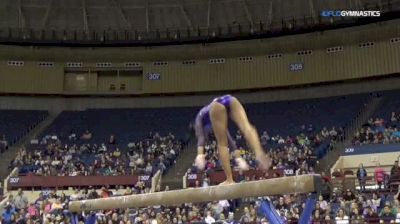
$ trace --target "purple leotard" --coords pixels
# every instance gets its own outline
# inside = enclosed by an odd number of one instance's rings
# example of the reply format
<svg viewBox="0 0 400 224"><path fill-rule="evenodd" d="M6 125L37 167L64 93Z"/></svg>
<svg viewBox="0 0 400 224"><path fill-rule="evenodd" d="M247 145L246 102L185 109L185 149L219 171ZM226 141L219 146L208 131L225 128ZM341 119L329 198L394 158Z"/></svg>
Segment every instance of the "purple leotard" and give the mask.
<svg viewBox="0 0 400 224"><path fill-rule="evenodd" d="M200 110L196 117L195 126L196 135L198 140L198 146L204 146L207 140L209 135L212 131L212 123L210 117L210 111L211 103L204 107ZM217 102L225 106L225 107L229 114L230 108L230 104L233 97L230 95L225 95L214 99L212 102ZM236 143L235 142L231 136L228 130L227 136L228 136L229 149L232 151L236 149L237 149Z"/></svg>

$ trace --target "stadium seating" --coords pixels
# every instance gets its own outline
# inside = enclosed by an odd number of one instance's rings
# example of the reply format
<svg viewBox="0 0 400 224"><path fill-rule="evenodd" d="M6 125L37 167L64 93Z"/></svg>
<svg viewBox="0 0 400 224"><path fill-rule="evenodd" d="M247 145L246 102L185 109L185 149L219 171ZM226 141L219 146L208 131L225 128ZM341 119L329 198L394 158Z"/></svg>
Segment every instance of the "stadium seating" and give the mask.
<svg viewBox="0 0 400 224"><path fill-rule="evenodd" d="M93 134L93 138L89 142L97 143L106 142L111 134L117 136L118 144L126 146L129 142L143 139L151 132L157 132L162 136L166 136L169 132L173 132L179 140L187 137L190 121L194 119L197 108L162 108L158 109L90 109L83 111L65 111L60 114L49 128L45 131L43 135L57 135L60 140L67 141L69 136L74 132L78 137L88 129Z"/></svg>
<svg viewBox="0 0 400 224"><path fill-rule="evenodd" d="M63 111L51 126L44 134L56 134L61 139L67 139L71 133L80 134L89 129L93 135L92 142L102 142L109 137L111 133L117 136L120 143L127 143L132 140L140 139L150 132L158 132L162 135L166 135L169 132L174 132L176 136L182 138L187 135L188 128L188 124L193 121L199 108L194 107L190 108L170 108L126 109L90 109L83 111ZM251 122L255 124L259 130L268 130L270 135L274 135L278 134L282 136L291 135L295 135L303 131L300 126L305 125L312 124L315 131L319 131L324 127L330 127L334 126L341 127L346 126L355 116L367 99L367 95L349 96L305 100L247 104L245 106ZM234 126L231 126L233 131L235 130Z"/></svg>
<svg viewBox="0 0 400 224"><path fill-rule="evenodd" d="M258 130L267 130L270 136L280 135L281 136L297 136L303 133L306 135L319 133L325 127L329 128L333 127L340 128L345 128L358 113L369 98L367 94L334 97L302 100L281 102L249 104L245 106L251 121L257 126ZM320 159L325 155L328 148L330 139L325 139L314 151L315 156ZM313 126L312 131L307 130L310 124ZM269 144L268 147L273 148L278 146Z"/></svg>
<svg viewBox="0 0 400 224"><path fill-rule="evenodd" d="M387 124L391 124L390 120L391 114L392 112L396 112L398 114L400 111L400 98L399 100L400 91L396 90L397 91L388 91L383 93L382 96L384 99L381 105L375 112L373 115L373 118L382 118L386 121L390 123ZM400 121L397 121L397 123L400 123Z"/></svg>
<svg viewBox="0 0 400 224"><path fill-rule="evenodd" d="M312 124L314 128L314 131L318 132L324 127L330 127L334 126L339 127L344 127L355 117L360 110L363 104L367 102L368 95L362 94L360 95L355 95L336 97L291 101L268 103L264 103L250 104L246 105L246 109L252 122L257 125L258 130L268 130L269 135L276 135L278 134L282 136L291 135L295 135L303 131L301 128L302 125L307 125Z"/></svg>
<svg viewBox="0 0 400 224"><path fill-rule="evenodd" d="M48 111L21 110L0 110L0 138L4 134L7 141L10 146L15 143L25 135L48 116Z"/></svg>
<svg viewBox="0 0 400 224"><path fill-rule="evenodd" d="M64 143L70 141L69 136L74 132L77 136L77 140L72 144L95 143L99 144L107 141L111 134L115 135L119 146L124 149L129 142L136 142L147 138L150 132L157 132L164 136L171 132L179 139L187 137L189 123L194 119L199 108L164 108L162 109L90 109L83 111L65 111L60 114L49 128L44 132L42 136L55 135ZM280 102L249 104L245 105L249 118L257 127L260 132L267 129L269 136L297 136L303 132L307 137L320 133L321 129L327 127L329 131L331 127L345 127L358 113L368 99L368 95L356 95L352 96ZM327 197L326 199L331 209L321 211L331 218L341 220L336 214L340 209L342 201ZM381 200L381 205L377 207L375 213L380 216L379 212L383 209L383 205L387 202L393 203L393 193L388 195L378 195ZM294 208L302 203L306 195L299 195L294 198L296 202L285 202L283 207ZM92 164L94 158L89 154L81 155L80 160L87 165ZM90 140L80 140L79 138L88 129L93 135ZM249 216L250 219L260 221L263 214L257 214ZM235 201L229 201L231 205L230 211L236 212ZM203 220L207 214L200 212L198 218L192 220ZM326 139L319 147L327 147L330 139ZM241 200L248 205L256 207L253 201ZM275 205L279 206L280 198L273 198ZM362 196L368 199L372 198L371 193L366 193ZM362 213L368 206L364 205L359 208ZM120 220L124 218L121 213L117 213ZM244 215L240 220L246 220L248 216ZM311 123L313 130L307 130ZM237 130L232 126L232 134ZM273 148L279 145L269 144ZM292 215L300 215L294 211ZM187 213L188 218L193 214ZM356 196L362 195L357 192ZM199 207L208 206L204 204ZM219 218L214 215L215 220ZM295 221L287 223L298 223ZM225 212L225 216L230 215ZM74 193L71 198L75 197Z"/></svg>

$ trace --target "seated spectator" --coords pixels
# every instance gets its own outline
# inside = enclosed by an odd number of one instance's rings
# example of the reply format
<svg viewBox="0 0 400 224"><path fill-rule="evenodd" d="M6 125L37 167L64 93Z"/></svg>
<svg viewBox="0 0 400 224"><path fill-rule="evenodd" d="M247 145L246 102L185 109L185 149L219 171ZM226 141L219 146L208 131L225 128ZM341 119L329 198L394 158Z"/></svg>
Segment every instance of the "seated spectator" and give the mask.
<svg viewBox="0 0 400 224"><path fill-rule="evenodd" d="M337 215L335 219L337 224L348 224L349 222L349 218L346 214L344 210L345 209L340 208L337 213Z"/></svg>
<svg viewBox="0 0 400 224"><path fill-rule="evenodd" d="M284 198L282 197L280 197L279 200L278 204L274 207L278 210L283 210L281 209L285 210L288 210L289 208L285 201L284 202Z"/></svg>
<svg viewBox="0 0 400 224"><path fill-rule="evenodd" d="M263 147L264 146L265 147L268 143L270 141L270 137L266 131L264 131L260 138L261 139L261 143Z"/></svg>
<svg viewBox="0 0 400 224"><path fill-rule="evenodd" d="M323 222L324 217L321 216L320 210L316 210L315 209L314 214L312 218L312 223L315 224L322 224Z"/></svg>
<svg viewBox="0 0 400 224"><path fill-rule="evenodd" d="M101 189L100 197L103 198L108 198L112 196L112 194L107 188L103 187Z"/></svg>
<svg viewBox="0 0 400 224"><path fill-rule="evenodd" d="M286 219L289 224L294 223L292 224L297 223L298 223L298 219L296 215L294 214L293 213L293 212L288 211L286 215Z"/></svg>
<svg viewBox="0 0 400 224"><path fill-rule="evenodd" d="M329 132L327 128L328 127L323 127L323 129L321 131L321 136L325 138L329 136Z"/></svg>
<svg viewBox="0 0 400 224"><path fill-rule="evenodd" d="M328 202L325 200L324 199L322 195L319 195L318 199L318 203L320 207L322 210L323 211L325 211L328 207Z"/></svg>
<svg viewBox="0 0 400 224"><path fill-rule="evenodd" d="M117 144L116 139L114 135L110 135L110 137L108 141L108 144L111 145L116 145Z"/></svg>
<svg viewBox="0 0 400 224"><path fill-rule="evenodd" d="M8 149L8 142L4 133L0 139L0 148L1 152L3 152Z"/></svg>
<svg viewBox="0 0 400 224"><path fill-rule="evenodd" d="M394 163L394 164L391 169L390 174L392 176L400 174L400 169L399 162L397 159Z"/></svg>
<svg viewBox="0 0 400 224"><path fill-rule="evenodd" d="M337 132L335 127L331 127L333 128L329 131L329 135L332 139L336 140L338 135L338 132Z"/></svg>
<svg viewBox="0 0 400 224"><path fill-rule="evenodd" d="M393 122L393 123L398 121L399 119L400 114L398 115L397 116L396 112L392 112L390 117L390 121Z"/></svg>
<svg viewBox="0 0 400 224"><path fill-rule="evenodd" d="M63 206L60 200L61 199L54 199L56 200L52 203L51 208L51 212L59 211L63 209Z"/></svg>
<svg viewBox="0 0 400 224"><path fill-rule="evenodd" d="M322 184L319 190L320 190L319 194L322 195L323 199L327 201L330 201L331 197L331 192L332 192L330 184L327 180L327 179L322 178L324 179L322 179Z"/></svg>
<svg viewBox="0 0 400 224"><path fill-rule="evenodd" d="M353 208L350 216L351 222L353 224L364 224L364 217L360 213L358 208Z"/></svg>
<svg viewBox="0 0 400 224"><path fill-rule="evenodd" d="M345 199L346 204L348 204L354 201L355 201L356 198L353 192L349 189L347 189L345 195L343 197L344 201Z"/></svg>
<svg viewBox="0 0 400 224"><path fill-rule="evenodd" d="M76 201L82 199L83 195L82 196L80 192L77 188L73 194L71 194L70 199L72 201Z"/></svg>
<svg viewBox="0 0 400 224"><path fill-rule="evenodd" d="M92 139L92 134L93 133L89 132L89 130L87 130L82 134L81 139L85 140L89 140Z"/></svg>
<svg viewBox="0 0 400 224"><path fill-rule="evenodd" d="M382 199L379 197L377 192L373 192L371 201L374 207L377 207L375 208L379 209L381 205Z"/></svg>
<svg viewBox="0 0 400 224"><path fill-rule="evenodd" d="M234 213L233 212L229 212L228 217L229 218L225 221L229 224L239 224L239 222L235 221L234 218Z"/></svg>
<svg viewBox="0 0 400 224"><path fill-rule="evenodd" d="M72 141L78 140L77 139L77 138L76 134L71 132L71 133L68 137L69 140Z"/></svg>
<svg viewBox="0 0 400 224"><path fill-rule="evenodd" d="M150 162L148 162L146 168L145 167L145 171L147 174L151 174L153 170L153 167Z"/></svg>
<svg viewBox="0 0 400 224"><path fill-rule="evenodd" d="M384 208L381 213L379 217L381 223L395 223L396 216L397 215L393 213L392 209L389 205L385 205Z"/></svg>
<svg viewBox="0 0 400 224"><path fill-rule="evenodd" d="M113 153L113 157L117 158L121 157L121 152L119 148L117 147L115 151Z"/></svg>
<svg viewBox="0 0 400 224"><path fill-rule="evenodd" d="M41 209L45 214L50 213L51 209L51 207L52 203L47 199L45 199L42 204L41 207Z"/></svg>
<svg viewBox="0 0 400 224"><path fill-rule="evenodd" d="M211 212L212 211L207 211L207 213L205 214L207 214L204 220L207 224L211 224L215 222L215 220L212 215Z"/></svg>
<svg viewBox="0 0 400 224"><path fill-rule="evenodd" d="M32 204L31 202L27 210L27 211L30 217L35 219L38 218L39 218L40 214L38 209L35 204L35 203L32 202Z"/></svg>
<svg viewBox="0 0 400 224"><path fill-rule="evenodd" d="M367 223L379 223L379 219L378 215L371 206L367 206L365 209L365 213L364 218Z"/></svg>

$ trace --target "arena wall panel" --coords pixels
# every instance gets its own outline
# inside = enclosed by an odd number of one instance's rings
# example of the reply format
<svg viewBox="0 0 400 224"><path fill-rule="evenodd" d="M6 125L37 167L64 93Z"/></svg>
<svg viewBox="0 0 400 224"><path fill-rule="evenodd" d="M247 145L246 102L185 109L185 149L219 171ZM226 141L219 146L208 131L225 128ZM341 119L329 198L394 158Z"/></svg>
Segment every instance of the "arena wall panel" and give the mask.
<svg viewBox="0 0 400 224"><path fill-rule="evenodd" d="M113 97L114 94L105 95L96 97L95 96L87 97L77 96L73 94L66 94L66 96L0 96L0 109L22 109L45 110L55 111L70 110L84 110L90 108L152 108L169 107L192 106L202 106L218 95L218 93L208 94L205 93L200 95L161 96L142 96L138 97L124 96ZM243 102L248 103L266 102L275 101L304 99L364 93L387 90L400 89L400 76L396 76L379 80L363 80L355 82L338 83L334 84L318 86L312 86L297 88L274 89L252 92L231 92Z"/></svg>
<svg viewBox="0 0 400 224"><path fill-rule="evenodd" d="M26 61L23 66L11 66L7 64L7 61L0 61L0 92L25 93L47 93L51 94L56 93L61 93L63 89L63 65L55 63L53 67L41 67L38 65L41 61Z"/></svg>
<svg viewBox="0 0 400 224"><path fill-rule="evenodd" d="M391 167L393 166L394 162L398 157L398 152L390 152L386 153L364 154L358 155L342 156L338 159L341 161L331 168L331 172L339 170L352 170L355 174L361 162L367 170L368 174L372 176L375 169L378 163L379 163L381 167L385 169L385 171L390 172Z"/></svg>
<svg viewBox="0 0 400 224"><path fill-rule="evenodd" d="M282 58L272 59L268 59L263 55L253 56L253 60L248 62L239 61L238 58L225 58L225 63L217 64L209 64L208 60L198 60L196 64L192 65L183 65L178 62L171 62L165 66L157 66L149 65L144 67L144 73L153 72L159 73L162 77L160 81L148 80L144 80L144 86L143 93L160 93L189 92L210 91L244 89L287 86L344 80L376 76L400 72L400 63L396 63L400 55L400 44L394 44L388 40L380 42L376 42L374 47L360 48L358 44L344 47L344 51L333 53L326 53L325 49L314 50L312 55L302 55L300 56L295 53L285 53ZM289 64L298 63L304 66L303 70L299 71L289 71Z"/></svg>
<svg viewBox="0 0 400 224"><path fill-rule="evenodd" d="M176 93L233 90L255 88L282 87L376 76L400 72L400 42L395 43L390 41L393 37L400 37L400 20L383 23L323 32L276 38L210 44L155 47L99 48L34 47L8 46L0 46L0 93L47 93L70 94L75 88L65 88L64 81L65 67L68 62L82 62L84 67L96 68L99 63L110 63L110 68L121 69L125 68L126 62L138 62L143 70L143 76L141 80L136 77L132 79L133 85L127 85L127 89L117 94L166 93ZM102 80L95 74L89 74L86 90L78 91L82 94L102 94L110 92L108 86L116 80ZM25 62L24 66L9 66L6 61L17 59ZM296 71L289 71L289 64L303 64L303 69ZM36 65L41 61L51 61L55 65L50 67L40 67ZM326 49L335 46L343 46L343 51L328 53ZM159 74L160 80L149 79L147 74ZM373 42L374 46L360 47L360 44ZM223 60L223 63L211 63L212 59ZM184 60L192 60L193 63L184 64ZM310 51L312 54L299 54L297 53ZM267 55L281 55L278 57L267 57ZM240 60L250 56L251 60Z"/></svg>

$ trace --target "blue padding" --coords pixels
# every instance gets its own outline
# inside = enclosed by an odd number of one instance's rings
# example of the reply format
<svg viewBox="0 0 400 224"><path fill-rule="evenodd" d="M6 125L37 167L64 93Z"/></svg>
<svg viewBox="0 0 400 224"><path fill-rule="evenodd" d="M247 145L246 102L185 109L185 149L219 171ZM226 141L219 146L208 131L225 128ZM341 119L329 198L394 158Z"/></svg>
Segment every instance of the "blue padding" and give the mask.
<svg viewBox="0 0 400 224"><path fill-rule="evenodd" d="M71 224L79 224L79 222L78 218L76 214L71 214Z"/></svg>
<svg viewBox="0 0 400 224"><path fill-rule="evenodd" d="M282 219L278 213L275 208L269 200L266 200L261 202L261 208L260 206L261 211L266 218L267 218L270 223L275 224L281 224L286 223Z"/></svg>
<svg viewBox="0 0 400 224"><path fill-rule="evenodd" d="M96 222L96 216L97 215L93 214L91 215L86 219L85 224L95 224Z"/></svg>
<svg viewBox="0 0 400 224"><path fill-rule="evenodd" d="M312 194L307 200L306 202L305 209L304 209L302 214L299 220L299 224L306 224L310 223L312 215L312 213L315 207L316 201L316 195L314 194Z"/></svg>

